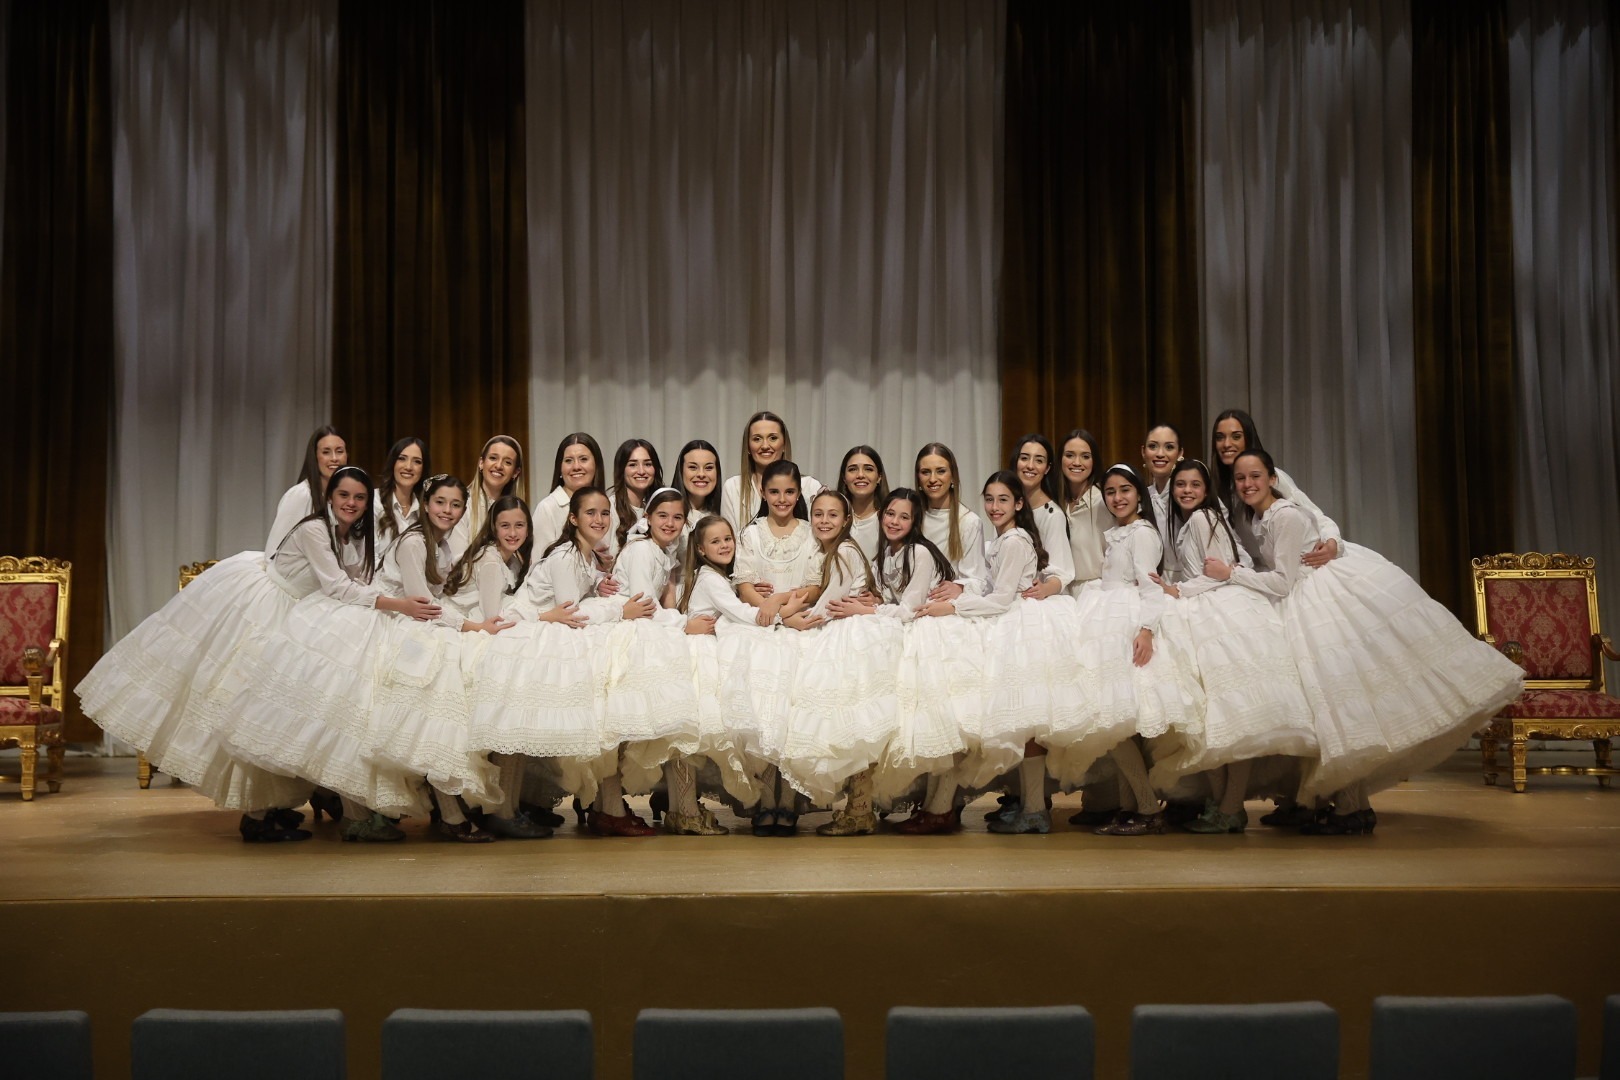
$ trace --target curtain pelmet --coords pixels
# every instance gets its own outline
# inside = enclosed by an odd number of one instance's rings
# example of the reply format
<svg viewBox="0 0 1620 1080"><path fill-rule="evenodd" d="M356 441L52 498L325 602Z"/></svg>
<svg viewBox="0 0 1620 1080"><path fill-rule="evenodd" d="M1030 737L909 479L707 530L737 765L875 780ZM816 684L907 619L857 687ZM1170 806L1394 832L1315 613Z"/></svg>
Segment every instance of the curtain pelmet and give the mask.
<svg viewBox="0 0 1620 1080"><path fill-rule="evenodd" d="M1513 433L1516 427L1512 218L1508 97L1509 69L1505 3L1452 4L1443 0L1413 0L1413 138L1414 368L1421 584L1462 618L1472 618L1470 558L1512 549L1514 540Z"/></svg>
<svg viewBox="0 0 1620 1080"><path fill-rule="evenodd" d="M66 684L72 688L102 654L105 611L105 545L112 366L112 223L109 70L109 14L105 0L13 4L7 38L5 237L0 280L0 365L11 409L0 429L0 461L6 462L6 482L0 485L0 553L65 558L74 564ZM96 729L79 714L71 692L66 703L68 740L94 739Z"/></svg>
<svg viewBox="0 0 1620 1080"><path fill-rule="evenodd" d="M1030 430L1060 436L1078 422L1098 434L1111 460L1135 461L1147 425L1161 419L1180 425L1189 440L1202 429L1197 312L1190 13L1184 0L1128 5L1014 3L1009 4L1007 33L1005 210L1000 339L1004 442Z"/></svg>

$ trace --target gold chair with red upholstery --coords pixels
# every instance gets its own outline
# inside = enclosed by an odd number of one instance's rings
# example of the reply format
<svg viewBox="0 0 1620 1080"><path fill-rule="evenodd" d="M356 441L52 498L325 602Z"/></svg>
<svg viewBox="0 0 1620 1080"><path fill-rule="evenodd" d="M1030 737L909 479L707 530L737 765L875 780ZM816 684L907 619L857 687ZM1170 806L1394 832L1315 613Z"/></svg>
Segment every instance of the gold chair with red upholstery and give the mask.
<svg viewBox="0 0 1620 1080"><path fill-rule="evenodd" d="M63 757L65 656L71 583L71 563L50 558L0 556L0 747L18 745L21 749L21 775L0 775L0 781L20 782L23 801L34 799L39 748L46 748L49 766L45 781L52 794L60 790Z"/></svg>
<svg viewBox="0 0 1620 1080"><path fill-rule="evenodd" d="M1503 739L1510 743L1514 792L1524 792L1528 774L1591 775L1605 788L1617 772L1611 765L1611 739L1620 734L1620 700L1607 693L1603 659L1620 660L1620 655L1600 630L1595 560L1578 556L1525 552L1472 559L1477 629L1481 637L1526 669L1525 690L1519 699L1501 712L1480 736L1486 783L1496 783L1496 750ZM1594 766L1526 767L1526 757L1530 739L1591 740L1595 751Z"/></svg>
<svg viewBox="0 0 1620 1080"><path fill-rule="evenodd" d="M217 559L183 565L179 569L177 590L182 590L206 570L216 564ZM142 752L137 751L137 782L140 789L149 789L153 772L151 764Z"/></svg>

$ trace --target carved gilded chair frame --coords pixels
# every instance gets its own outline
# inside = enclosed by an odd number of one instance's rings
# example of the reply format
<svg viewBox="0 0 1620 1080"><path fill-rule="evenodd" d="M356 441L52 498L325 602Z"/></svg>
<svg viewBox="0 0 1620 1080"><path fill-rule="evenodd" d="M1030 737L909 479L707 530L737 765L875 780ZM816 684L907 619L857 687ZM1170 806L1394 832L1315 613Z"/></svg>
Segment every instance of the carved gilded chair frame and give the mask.
<svg viewBox="0 0 1620 1080"><path fill-rule="evenodd" d="M60 711L65 707L66 651L71 592L71 565L68 561L36 556L0 556L0 584L45 583L57 587L56 619L52 639L44 649L32 645L24 649L25 685L0 685L0 697L26 697L31 711L47 705ZM46 777L48 790L53 793L60 791L64 747L63 720L52 723L9 725L0 723L0 747L19 745L21 772L15 775L0 775L0 782L20 782L24 802L34 799L39 748L46 749L49 765ZM47 666L52 671L49 681L43 676Z"/></svg>

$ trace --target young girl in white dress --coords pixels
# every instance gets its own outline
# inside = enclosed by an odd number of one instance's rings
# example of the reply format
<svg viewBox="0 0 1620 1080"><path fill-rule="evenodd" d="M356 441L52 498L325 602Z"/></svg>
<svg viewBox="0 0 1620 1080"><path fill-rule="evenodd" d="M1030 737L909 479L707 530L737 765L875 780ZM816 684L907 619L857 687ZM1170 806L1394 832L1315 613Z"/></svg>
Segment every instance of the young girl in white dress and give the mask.
<svg viewBox="0 0 1620 1080"><path fill-rule="evenodd" d="M651 493L665 486L662 466L655 448L645 439L633 438L623 442L615 453L612 484L609 493L612 513L607 542L609 553L616 555L625 543L630 529L645 516L645 503Z"/></svg>
<svg viewBox="0 0 1620 1080"><path fill-rule="evenodd" d="M397 440L387 455L388 471L378 483L373 510L377 525L377 541L379 564L392 545L420 516L425 482L429 474L429 459L425 442L415 436Z"/></svg>
<svg viewBox="0 0 1620 1080"><path fill-rule="evenodd" d="M881 539L879 513L888 496L889 487L882 459L873 447L861 445L847 451L841 463L837 489L851 509L851 537L868 561L876 558Z"/></svg>
<svg viewBox="0 0 1620 1080"><path fill-rule="evenodd" d="M1067 590L1075 576L1066 513L1058 498L1059 490L1054 451L1051 442L1043 435L1031 433L1019 440L1013 451L1007 468L1017 476L1022 486L1022 497L1040 534L1040 539L1048 560L1037 582L1030 587L1026 598L1039 600Z"/></svg>
<svg viewBox="0 0 1620 1080"><path fill-rule="evenodd" d="M1307 766L1299 802L1331 801L1332 812L1303 826L1302 832L1332 835L1371 833L1376 823L1368 795L1438 763L1461 746L1481 725L1521 692L1523 672L1495 649L1478 640L1399 568L1359 545L1343 544L1335 558L1318 568L1305 565L1299 557L1313 550L1322 537L1315 517L1279 495L1275 464L1264 450L1244 450L1233 461L1234 486L1260 540L1261 556L1252 570L1210 558L1204 573L1217 580L1227 580L1276 600L1313 714L1319 757Z"/></svg>
<svg viewBox="0 0 1620 1080"><path fill-rule="evenodd" d="M1210 473L1200 460L1182 460L1173 471L1170 488L1174 507L1170 530L1178 585L1163 585L1172 601L1164 618L1169 634L1187 645L1205 695L1203 750L1196 761L1169 755L1157 759L1149 777L1159 790L1170 790L1180 773L1196 768L1203 771L1213 794L1199 817L1182 826L1193 833L1237 833L1247 828L1244 800L1250 792L1256 758L1304 759L1316 757L1314 726L1280 616L1268 600L1254 591L1235 588L1204 575L1205 560L1212 558L1237 566L1238 543L1214 492ZM1298 763L1267 762L1265 771L1298 777Z"/></svg>
<svg viewBox="0 0 1620 1080"><path fill-rule="evenodd" d="M793 459L792 443L785 421L774 412L760 411L751 416L745 425L742 436L739 475L725 478L722 487L722 513L731 523L739 541L747 525L766 514L763 497L763 472L770 464ZM814 477L801 475L801 492L808 501L823 488Z"/></svg>
<svg viewBox="0 0 1620 1080"><path fill-rule="evenodd" d="M1261 549L1252 516L1241 512L1243 503L1236 496L1232 467L1237 456L1245 450L1265 450L1250 414L1242 410L1229 409L1218 414L1211 435L1213 474L1216 492L1233 526L1245 565L1251 565ZM1280 495L1309 513L1315 518L1322 539L1302 558L1305 565L1318 568L1337 556L1341 540L1340 527L1303 492L1287 473L1278 469L1276 488Z"/></svg>
<svg viewBox="0 0 1620 1080"><path fill-rule="evenodd" d="M1172 550L1169 534L1169 523L1173 507L1169 487L1170 477L1176 465L1184 456L1185 443L1178 428L1171 424L1161 422L1151 425L1140 449L1151 508L1163 548L1167 552Z"/></svg>
<svg viewBox="0 0 1620 1080"><path fill-rule="evenodd" d="M575 432L564 437L558 444L551 481L552 487L548 495L535 504L534 513L536 548L541 551L548 550L560 536L571 513L571 499L576 492L587 487L602 487L606 482L599 445L593 437L583 432ZM612 527L610 501L610 520L599 547L605 558L611 554L606 536Z"/></svg>
<svg viewBox="0 0 1620 1080"><path fill-rule="evenodd" d="M510 435L496 435L487 440L480 453L470 490L466 512L452 534L451 545L458 558L469 547L473 537L482 529L491 505L504 496L525 497L524 456L520 443Z"/></svg>
<svg viewBox="0 0 1620 1080"><path fill-rule="evenodd" d="M921 493L927 508L921 524L923 535L944 554L955 571L955 579L940 582L932 599L953 599L965 589L982 595L988 583L983 520L960 499L961 481L955 456L948 446L934 441L920 448L914 463L915 490Z"/></svg>
<svg viewBox="0 0 1620 1080"><path fill-rule="evenodd" d="M1090 680L1085 697L1086 722L1079 738L1054 751L1054 769L1064 786L1081 786L1098 760L1106 754L1119 773L1120 813L1096 830L1109 836L1164 832L1165 824L1138 736L1149 741L1158 753L1194 760L1202 747L1202 694L1189 658L1163 631L1161 621L1169 601L1158 581L1163 553L1146 484L1128 465L1116 464L1102 476L1103 497L1116 524L1105 536L1108 545L1100 578L1084 587L1078 602L1079 633L1075 642L1075 658Z"/></svg>
<svg viewBox="0 0 1620 1080"><path fill-rule="evenodd" d="M275 551L290 530L317 508L324 500L326 486L334 472L348 463L346 442L333 426L327 425L316 430L308 440L302 466L297 481L280 497L263 551L267 554Z"/></svg>
<svg viewBox="0 0 1620 1080"><path fill-rule="evenodd" d="M1070 431L1063 441L1060 460L1059 503L1066 517L1074 578L1068 588L1071 595L1078 597L1084 584L1099 577L1105 548L1104 533L1114 525L1095 478L1100 458L1099 444L1095 436L1082 427Z"/></svg>
<svg viewBox="0 0 1620 1080"><path fill-rule="evenodd" d="M822 570L821 550L810 527L798 466L790 460L775 460L762 470L760 482L768 513L745 528L739 541L732 580L740 599L759 610L761 625L771 626L794 618L817 601ZM756 776L762 794L754 822L755 835L789 835L796 831L798 798L789 781L781 777L771 760L770 733L785 725L798 647L789 639L766 637L751 648L745 677L751 708L747 714L734 714L733 723L747 735L749 751L758 761ZM728 678L741 673L728 671Z"/></svg>

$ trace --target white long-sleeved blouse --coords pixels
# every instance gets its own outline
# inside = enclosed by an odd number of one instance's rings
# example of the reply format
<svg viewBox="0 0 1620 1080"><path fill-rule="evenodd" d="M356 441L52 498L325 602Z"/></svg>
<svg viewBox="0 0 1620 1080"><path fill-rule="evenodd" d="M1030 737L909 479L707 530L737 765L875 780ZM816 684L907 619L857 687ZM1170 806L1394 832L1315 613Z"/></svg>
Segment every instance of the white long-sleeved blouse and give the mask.
<svg viewBox="0 0 1620 1080"><path fill-rule="evenodd" d="M1037 557L1033 540L1022 528L1013 527L997 535L988 545L986 556L990 575L988 588L982 596L966 592L955 601L955 609L958 614L975 617L995 616L1005 613L1038 578Z"/></svg>
<svg viewBox="0 0 1620 1080"><path fill-rule="evenodd" d="M1168 598L1161 586L1152 580L1151 575L1158 572L1163 553L1162 542L1155 527L1144 519L1139 518L1127 525L1113 527L1105 533L1107 548L1099 580L1104 588L1117 587L1135 587L1141 597L1140 626L1156 633L1166 607Z"/></svg>

